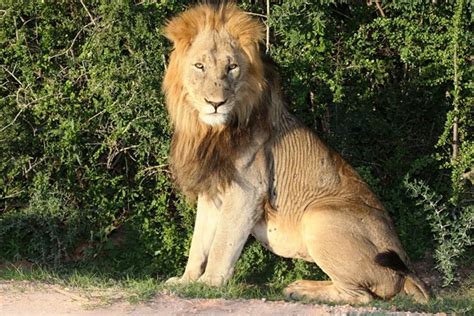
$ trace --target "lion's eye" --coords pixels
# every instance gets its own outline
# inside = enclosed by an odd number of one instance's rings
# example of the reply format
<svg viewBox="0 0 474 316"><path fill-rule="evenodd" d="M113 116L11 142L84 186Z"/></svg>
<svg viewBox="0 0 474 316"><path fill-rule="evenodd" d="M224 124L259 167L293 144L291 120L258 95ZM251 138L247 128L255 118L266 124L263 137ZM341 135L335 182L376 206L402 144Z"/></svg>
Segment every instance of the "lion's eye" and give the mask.
<svg viewBox="0 0 474 316"><path fill-rule="evenodd" d="M228 66L228 70L230 71L235 69L239 66L236 64L231 64Z"/></svg>
<svg viewBox="0 0 474 316"><path fill-rule="evenodd" d="M204 65L201 63L195 63L194 66L198 69L203 70L204 69Z"/></svg>

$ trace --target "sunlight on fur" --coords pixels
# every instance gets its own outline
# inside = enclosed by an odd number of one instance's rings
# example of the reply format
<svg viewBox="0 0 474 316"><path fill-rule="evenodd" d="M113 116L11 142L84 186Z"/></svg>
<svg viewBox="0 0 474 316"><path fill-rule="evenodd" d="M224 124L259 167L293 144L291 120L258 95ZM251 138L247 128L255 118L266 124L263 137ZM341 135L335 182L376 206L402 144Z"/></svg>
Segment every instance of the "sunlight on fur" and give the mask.
<svg viewBox="0 0 474 316"><path fill-rule="evenodd" d="M189 200L197 200L197 216L187 265L183 276L170 279L170 283L187 283L196 281L216 286L222 285L232 276L235 264L249 235L253 235L266 248L282 257L297 258L316 263L332 281L299 280L289 285L284 292L290 298L307 298L338 302L361 303L377 298L389 299L401 292L411 295L418 301L425 302L429 299L429 290L416 276L386 210L357 172L334 151L326 146L315 133L301 124L285 107L276 67L260 48L264 37L264 27L260 22L231 3L218 6L203 4L190 8L167 23L164 33L174 45L163 84L167 107L174 130L171 148L170 162L175 183L185 193Z"/></svg>

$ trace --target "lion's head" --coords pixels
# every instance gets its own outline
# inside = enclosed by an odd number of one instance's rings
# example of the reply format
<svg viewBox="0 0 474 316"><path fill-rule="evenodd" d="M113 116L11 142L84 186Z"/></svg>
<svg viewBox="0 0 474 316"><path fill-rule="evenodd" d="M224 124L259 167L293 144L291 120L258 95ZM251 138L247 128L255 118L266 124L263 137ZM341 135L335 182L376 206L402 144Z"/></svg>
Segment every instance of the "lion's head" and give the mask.
<svg viewBox="0 0 474 316"><path fill-rule="evenodd" d="M171 54L163 85L168 110L174 129L171 151L171 166L176 183L190 199L201 193L213 194L227 186L236 176L235 159L251 142L256 133L262 133L269 125L268 111L271 81L267 65L263 61L260 50L263 39L264 27L260 22L241 10L234 3L217 6L202 4L188 10L169 21L165 28L165 35L172 41L174 48Z"/></svg>
<svg viewBox="0 0 474 316"><path fill-rule="evenodd" d="M265 84L263 68L260 56L259 45L263 38L263 28L262 24L232 4L222 5L218 7L207 4L203 4L186 11L169 22L165 29L165 35L174 43L174 50L171 55L169 66L164 81L164 90L166 94L168 107L175 129L179 131L190 130L195 133L199 130L207 130L209 126L222 127L236 120L239 125L245 124L251 114L254 107L258 105ZM190 121L195 118L199 118L194 123L190 125Z"/></svg>

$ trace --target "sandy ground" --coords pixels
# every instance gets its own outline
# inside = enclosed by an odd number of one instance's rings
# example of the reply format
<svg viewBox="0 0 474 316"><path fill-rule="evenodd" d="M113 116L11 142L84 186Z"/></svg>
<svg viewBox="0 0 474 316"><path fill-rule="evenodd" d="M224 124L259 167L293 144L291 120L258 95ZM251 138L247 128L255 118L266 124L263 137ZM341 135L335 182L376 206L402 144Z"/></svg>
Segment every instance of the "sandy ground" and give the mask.
<svg viewBox="0 0 474 316"><path fill-rule="evenodd" d="M122 299L109 296L110 300L105 303L102 297L89 293L82 293L77 290L66 288L56 285L40 284L31 282L5 281L0 281L0 316L33 315L37 316L46 315L92 316L149 315L256 315L262 316L267 315L403 315L427 315L429 314L404 312L384 311L372 307L354 308L348 305L336 306L319 305L280 301L205 299L186 299L164 294L158 295L148 302L136 304L130 304Z"/></svg>

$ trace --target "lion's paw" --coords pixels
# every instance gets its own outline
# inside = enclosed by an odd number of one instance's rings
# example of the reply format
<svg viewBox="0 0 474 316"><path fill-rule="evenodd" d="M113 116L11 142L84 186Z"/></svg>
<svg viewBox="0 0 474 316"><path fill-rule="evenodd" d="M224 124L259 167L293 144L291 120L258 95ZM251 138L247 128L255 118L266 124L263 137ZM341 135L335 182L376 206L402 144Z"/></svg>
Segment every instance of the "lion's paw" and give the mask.
<svg viewBox="0 0 474 316"><path fill-rule="evenodd" d="M217 275L211 275L203 274L197 281L205 284L209 286L219 287L225 284L225 279L223 276Z"/></svg>
<svg viewBox="0 0 474 316"><path fill-rule="evenodd" d="M291 300L296 299L301 299L304 295L300 294L304 291L305 287L304 285L305 281L299 280L295 281L287 286L288 287L284 288L283 293L286 298Z"/></svg>
<svg viewBox="0 0 474 316"><path fill-rule="evenodd" d="M167 280L166 280L165 284L168 285L174 285L183 284L182 278L180 277L172 277Z"/></svg>
<svg viewBox="0 0 474 316"><path fill-rule="evenodd" d="M296 294L297 290L296 287L294 287L290 285L291 286L286 287L283 291L284 296L288 299L296 299L298 298Z"/></svg>

